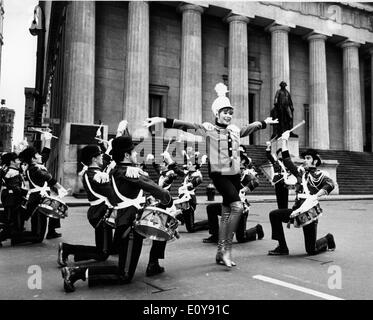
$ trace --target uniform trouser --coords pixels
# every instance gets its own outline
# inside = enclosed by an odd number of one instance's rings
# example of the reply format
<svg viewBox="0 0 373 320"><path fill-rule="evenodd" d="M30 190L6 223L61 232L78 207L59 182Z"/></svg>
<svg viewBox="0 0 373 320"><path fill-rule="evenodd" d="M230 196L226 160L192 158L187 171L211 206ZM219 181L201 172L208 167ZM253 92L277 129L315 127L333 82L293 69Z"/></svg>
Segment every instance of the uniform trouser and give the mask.
<svg viewBox="0 0 373 320"><path fill-rule="evenodd" d="M132 279L135 273L141 252L144 237L138 234L133 228L125 225L116 228L114 236L114 242L117 247L119 255L118 262L118 266L96 266L88 267L88 285L91 286L99 284L118 284L129 283ZM163 259L166 245L166 241L153 241L152 247L150 251L149 262L155 261L157 259Z"/></svg>
<svg viewBox="0 0 373 320"><path fill-rule="evenodd" d="M289 191L288 189L283 182L279 182L275 184L276 201L277 200L278 209L287 209L288 207L288 199Z"/></svg>
<svg viewBox="0 0 373 320"><path fill-rule="evenodd" d="M318 220L317 220L303 227L305 246L306 252L310 255L318 254L318 253L326 251L328 244L327 238L323 237L317 240L317 230ZM282 223L288 223L290 219L290 216L293 210L291 209L279 209L270 212L269 216L272 230L272 239L279 241L280 245L285 245L286 247L286 242Z"/></svg>
<svg viewBox="0 0 373 320"><path fill-rule="evenodd" d="M209 233L213 236L217 238L219 234L219 225L218 216L221 215L222 205L219 203L215 203L213 204L209 204L206 209L207 209L208 222L209 228ZM247 214L242 214L236 232L236 238L238 242L246 242L256 240L257 231L255 227L246 230Z"/></svg>
<svg viewBox="0 0 373 320"><path fill-rule="evenodd" d="M191 199L189 201L189 205L190 205L189 209L185 210L183 210L183 215L186 228L188 232L193 232L197 231L206 230L208 229L208 222L205 220L194 222L195 208L196 210L197 202L196 197L195 195L191 195Z"/></svg>
<svg viewBox="0 0 373 320"><path fill-rule="evenodd" d="M73 254L75 262L92 259L98 261L105 261L113 251L112 245L113 241L112 228L105 223L103 221L100 225L95 228L95 246L81 245L73 245L64 243L63 248L65 254L68 255ZM91 219L91 225L97 225L99 219Z"/></svg>
<svg viewBox="0 0 373 320"><path fill-rule="evenodd" d="M18 233L14 236L14 243L19 243L17 244L28 242L39 243L43 241L46 231L47 227L47 223L48 217L38 211L35 211L31 218L31 231L25 231ZM60 220L58 219L48 218L51 220Z"/></svg>

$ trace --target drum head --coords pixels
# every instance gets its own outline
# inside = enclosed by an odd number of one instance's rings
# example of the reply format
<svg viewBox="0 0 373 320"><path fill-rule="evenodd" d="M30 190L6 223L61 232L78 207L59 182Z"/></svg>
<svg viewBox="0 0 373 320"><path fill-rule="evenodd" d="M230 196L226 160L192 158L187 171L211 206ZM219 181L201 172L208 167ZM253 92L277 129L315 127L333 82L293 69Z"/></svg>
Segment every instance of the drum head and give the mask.
<svg viewBox="0 0 373 320"><path fill-rule="evenodd" d="M136 232L143 236L152 240L163 241L167 241L171 239L172 237L166 230L162 230L153 226L154 225L147 225L147 224L143 222L143 223L136 224L134 228Z"/></svg>

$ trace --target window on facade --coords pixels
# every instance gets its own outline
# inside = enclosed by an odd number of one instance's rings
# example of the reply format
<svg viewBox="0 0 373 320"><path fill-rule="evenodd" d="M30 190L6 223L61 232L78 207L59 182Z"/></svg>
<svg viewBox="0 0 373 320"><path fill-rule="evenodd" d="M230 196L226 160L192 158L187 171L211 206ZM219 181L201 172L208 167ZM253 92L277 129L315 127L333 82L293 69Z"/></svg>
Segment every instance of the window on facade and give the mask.
<svg viewBox="0 0 373 320"><path fill-rule="evenodd" d="M152 85L152 83L149 87L149 117L166 117L167 115L167 110L168 94L169 88L168 86L156 85ZM155 129L156 128L152 127L148 130L153 134L155 134Z"/></svg>
<svg viewBox="0 0 373 320"><path fill-rule="evenodd" d="M304 111L305 129L305 146L309 146L310 143L309 138L309 131L310 127L309 118L309 106L308 104L304 104Z"/></svg>

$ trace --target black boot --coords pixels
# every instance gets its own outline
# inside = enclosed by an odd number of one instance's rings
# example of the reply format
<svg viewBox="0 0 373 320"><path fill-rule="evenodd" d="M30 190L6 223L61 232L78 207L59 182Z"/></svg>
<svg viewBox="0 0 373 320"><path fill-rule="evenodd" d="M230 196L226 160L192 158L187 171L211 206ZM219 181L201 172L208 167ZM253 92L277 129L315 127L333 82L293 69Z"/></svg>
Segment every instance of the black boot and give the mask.
<svg viewBox="0 0 373 320"><path fill-rule="evenodd" d="M54 230L56 229L50 229L52 230L48 230L48 232L46 236L46 239L52 239L61 237L63 235L60 233L58 233Z"/></svg>
<svg viewBox="0 0 373 320"><path fill-rule="evenodd" d="M63 243L59 243L58 249L58 253L57 262L59 266L63 267L67 266L68 255L64 247L65 244Z"/></svg>
<svg viewBox="0 0 373 320"><path fill-rule="evenodd" d="M268 252L268 255L288 255L289 253L289 251L287 247L281 247L280 245L275 248L275 249Z"/></svg>
<svg viewBox="0 0 373 320"><path fill-rule="evenodd" d="M161 267L158 262L158 260L156 261L149 261L146 271L146 276L148 277L153 276L157 274L163 273L165 271L164 267Z"/></svg>
<svg viewBox="0 0 373 320"><path fill-rule="evenodd" d="M336 249L336 246L333 235L329 233L324 237L327 239L328 245L328 250L333 251Z"/></svg>
<svg viewBox="0 0 373 320"><path fill-rule="evenodd" d="M86 279L85 273L87 269L88 268L74 267L63 267L61 270L62 277L64 280L64 288L65 292L71 292L75 291L74 283L78 280L82 280L85 281Z"/></svg>
<svg viewBox="0 0 373 320"><path fill-rule="evenodd" d="M262 226L259 224L256 225L256 229L258 240L259 240L263 239L264 235L264 232Z"/></svg>

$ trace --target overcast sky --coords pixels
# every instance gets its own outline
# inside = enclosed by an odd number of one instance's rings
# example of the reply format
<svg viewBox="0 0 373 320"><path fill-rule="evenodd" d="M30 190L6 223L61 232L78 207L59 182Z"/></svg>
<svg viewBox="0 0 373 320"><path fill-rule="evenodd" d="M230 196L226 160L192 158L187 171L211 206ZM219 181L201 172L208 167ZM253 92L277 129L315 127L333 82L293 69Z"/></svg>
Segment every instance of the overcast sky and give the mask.
<svg viewBox="0 0 373 320"><path fill-rule="evenodd" d="M35 0L3 0L4 6L4 12L3 39L4 43L2 48L1 63L0 86L0 98L6 100L6 106L16 111L15 120L15 126L13 136L13 144L23 139L24 113L25 101L24 88L29 87L34 88L35 84L36 51L37 43L37 38L31 35L28 30L33 19L33 12L34 8L39 2Z"/></svg>

